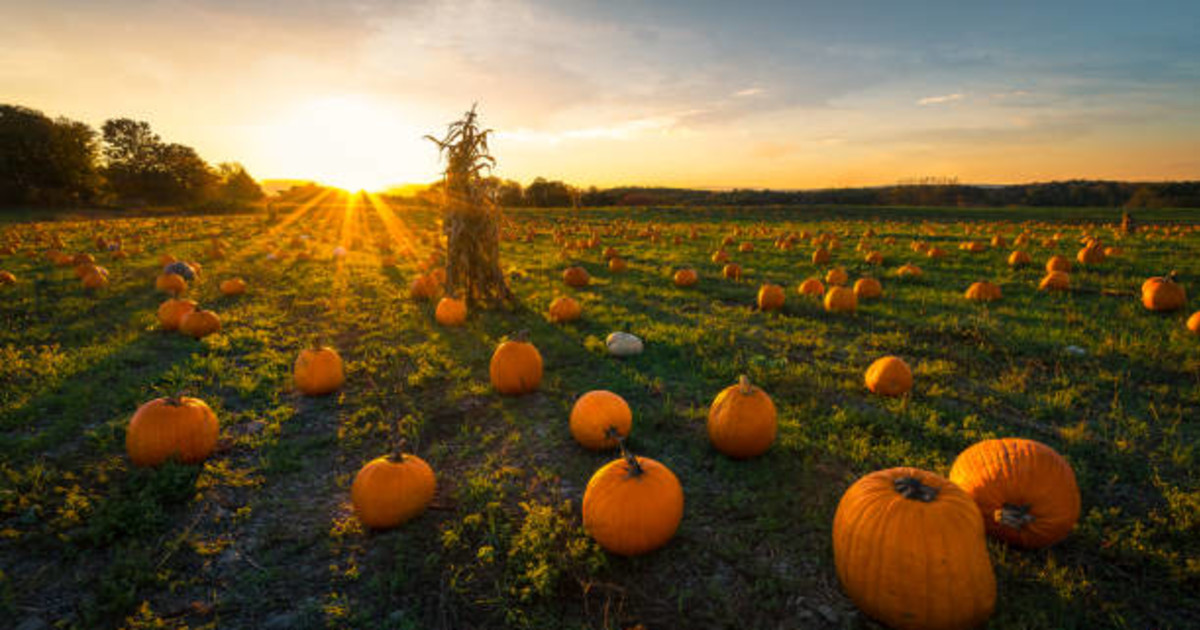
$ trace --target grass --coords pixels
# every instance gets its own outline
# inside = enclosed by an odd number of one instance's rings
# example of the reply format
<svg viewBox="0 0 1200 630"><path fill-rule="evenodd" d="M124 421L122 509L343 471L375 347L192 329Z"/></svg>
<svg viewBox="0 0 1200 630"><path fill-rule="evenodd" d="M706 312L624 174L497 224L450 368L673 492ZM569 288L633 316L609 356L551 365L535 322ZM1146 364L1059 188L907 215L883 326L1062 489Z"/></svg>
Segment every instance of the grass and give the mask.
<svg viewBox="0 0 1200 630"><path fill-rule="evenodd" d="M436 215L345 196L323 198L272 224L255 215L8 223L0 227L0 244L20 240L18 252L0 260L20 281L0 292L0 613L19 622L32 616L61 627L600 628L657 627L873 627L840 592L832 564L829 529L840 493L859 475L884 467L910 464L946 474L956 454L979 439L1017 435L1042 440L1067 456L1077 474L1085 508L1074 534L1051 549L1028 553L989 543L1000 585L992 628L1184 628L1200 616L1200 498L1196 419L1200 414L1200 344L1182 325L1186 314L1149 314L1133 294L1144 278L1176 269L1185 285L1200 287L1200 212L1166 209L1140 219L1163 224L1117 242L1112 232L1120 213L1100 209L736 208L513 211L501 253L521 306L510 312L473 313L460 330L435 325L432 304L408 300L408 284L437 238ZM594 388L617 391L635 410L631 448L672 468L686 492L685 520L672 544L643 558L607 556L581 531L579 505L588 477L616 454L584 452L569 436L566 419L575 397ZM202 466L132 470L123 454L124 425L141 402L181 390L206 400L222 421L219 451ZM349 484L360 465L384 452L397 429L439 475L432 509L394 532L363 532L348 505ZM711 398L743 372L772 395L781 414L778 441L765 456L741 463L719 456L707 442L704 423ZM829 314L794 291L801 280L818 275L807 241L788 252L772 247L776 236L804 231L840 234L833 264L881 279L885 295L850 315ZM157 330L153 284L163 252L204 264L189 296L221 315L223 332L200 341ZM487 365L495 344L518 329L529 329L547 367L540 392L519 398L498 397L488 385ZM336 347L347 361L347 386L329 398L303 398L290 387L291 363L316 337ZM112 273L110 287L88 295L71 272L36 256L56 234L69 252L95 251L94 236L121 237L131 256L121 261L96 253ZM1072 293L1037 293L1042 263L1055 252L1072 258L1084 231L1125 249L1125 255L1072 274ZM915 368L916 389L905 399L877 399L861 385L866 365L883 354L900 354ZM1011 246L969 255L957 243L1032 231L1034 268L1011 270L1003 262ZM709 255L736 229L756 250L730 253L745 269L743 282L725 280ZM647 342L644 354L623 361L606 355L602 339L613 330L632 330ZM544 310L563 293L580 300L585 316L572 324L551 325ZM786 286L783 312L759 313L753 295L765 280ZM979 278L1000 284L1004 298L990 306L966 302L961 293ZM886 263L868 266L854 247L868 228ZM610 275L600 250L611 244L631 262L629 272ZM410 251L396 268L380 266L379 239ZM575 263L593 275L589 288L569 289L561 270ZM220 297L218 281L237 274L250 284L244 297ZM910 251L915 238L952 252L936 262ZM678 289L669 277L684 265L700 272L697 286ZM900 280L889 272L909 260L925 269L920 280ZM598 232L600 247L568 250L555 240L581 240ZM208 255L212 238L228 242L226 257ZM315 253L313 261L297 261L295 242ZM1063 235L1057 248L1040 244L1057 231Z"/></svg>

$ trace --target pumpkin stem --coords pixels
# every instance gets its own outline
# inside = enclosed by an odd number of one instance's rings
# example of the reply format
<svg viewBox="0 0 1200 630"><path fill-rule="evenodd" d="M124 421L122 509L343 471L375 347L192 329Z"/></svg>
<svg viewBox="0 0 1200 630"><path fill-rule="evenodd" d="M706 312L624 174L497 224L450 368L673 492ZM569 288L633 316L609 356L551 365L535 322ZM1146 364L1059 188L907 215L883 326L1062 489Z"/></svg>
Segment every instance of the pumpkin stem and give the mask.
<svg viewBox="0 0 1200 630"><path fill-rule="evenodd" d="M393 463L398 463L403 461L405 456L405 452L407 449L407 439L403 437L399 437L393 440L393 447L392 452L389 457L389 461Z"/></svg>
<svg viewBox="0 0 1200 630"><path fill-rule="evenodd" d="M1016 505L1005 503L1001 508L995 511L993 516L996 523L1000 524L1013 529L1020 530L1037 519L1030 513L1031 505Z"/></svg>
<svg viewBox="0 0 1200 630"><path fill-rule="evenodd" d="M926 503L933 502L937 496L938 492L936 488L923 484L920 480L914 477L909 476L896 479L894 485L896 491L907 499L920 501Z"/></svg>
<svg viewBox="0 0 1200 630"><path fill-rule="evenodd" d="M749 395L753 392L751 384L749 379L747 375L741 374L739 380L740 392L744 395Z"/></svg>
<svg viewBox="0 0 1200 630"><path fill-rule="evenodd" d="M627 447L623 437L618 436L617 441L620 448L622 457L624 458L627 464L627 469L629 476L635 478L644 474L644 470L637 458Z"/></svg>
<svg viewBox="0 0 1200 630"><path fill-rule="evenodd" d="M530 334L530 331L527 329L522 329L512 334L511 338L515 341L522 342L528 342Z"/></svg>

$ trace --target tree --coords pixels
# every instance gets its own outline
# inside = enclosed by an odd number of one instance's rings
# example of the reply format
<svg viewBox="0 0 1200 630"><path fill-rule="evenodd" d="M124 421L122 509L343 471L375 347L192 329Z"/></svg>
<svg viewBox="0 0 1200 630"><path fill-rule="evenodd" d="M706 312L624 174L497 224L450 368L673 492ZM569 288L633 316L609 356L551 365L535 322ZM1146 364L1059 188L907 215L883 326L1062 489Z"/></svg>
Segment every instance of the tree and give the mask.
<svg viewBox="0 0 1200 630"><path fill-rule="evenodd" d="M38 111L16 105L0 105L0 204L72 204L93 201L98 194L97 151L94 131L85 124L62 118L52 120Z"/></svg>
<svg viewBox="0 0 1200 630"><path fill-rule="evenodd" d="M445 136L440 139L427 134L426 138L438 145L439 153L446 161L442 184L443 227L447 240L446 279L447 294L465 299L475 304L490 304L511 303L514 298L506 283L499 259L499 210L484 181L483 172L495 166L495 159L489 154L488 139L493 130L482 130L477 123L478 115L474 106L461 119L449 125Z"/></svg>
<svg viewBox="0 0 1200 630"><path fill-rule="evenodd" d="M179 144L165 144L146 122L121 118L106 121L102 128L105 145L104 152L106 163L105 174L113 191L124 200L162 204L195 203L211 197L217 177L205 161L190 147Z"/></svg>
<svg viewBox="0 0 1200 630"><path fill-rule="evenodd" d="M234 203L243 203L261 200L265 194L258 182L251 176L240 163L222 163L217 166L217 174L219 181L219 187L218 197L223 201Z"/></svg>

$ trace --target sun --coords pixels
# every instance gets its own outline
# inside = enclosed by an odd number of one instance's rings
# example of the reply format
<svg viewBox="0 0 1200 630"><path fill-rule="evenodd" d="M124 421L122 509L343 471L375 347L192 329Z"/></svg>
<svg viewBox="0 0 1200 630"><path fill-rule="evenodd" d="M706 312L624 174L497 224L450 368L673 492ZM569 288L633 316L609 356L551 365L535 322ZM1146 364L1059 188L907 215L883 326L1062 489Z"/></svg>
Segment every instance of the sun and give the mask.
<svg viewBox="0 0 1200 630"><path fill-rule="evenodd" d="M286 174L290 177L311 179L320 183L353 192L361 190L375 192L407 182L433 180L437 171L437 153L422 137L422 132L407 120L403 111L365 96L340 95L316 97L300 102L263 125L258 126L261 146L271 147L271 153L263 158L271 164L265 170Z"/></svg>

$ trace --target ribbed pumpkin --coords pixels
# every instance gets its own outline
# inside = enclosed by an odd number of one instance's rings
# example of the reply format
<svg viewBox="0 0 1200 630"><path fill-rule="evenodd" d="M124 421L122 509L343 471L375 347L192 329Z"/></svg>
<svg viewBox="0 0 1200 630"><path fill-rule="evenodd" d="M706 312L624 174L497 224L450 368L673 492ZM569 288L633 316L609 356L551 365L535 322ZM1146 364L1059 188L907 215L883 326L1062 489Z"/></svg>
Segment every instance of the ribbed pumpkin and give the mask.
<svg viewBox="0 0 1200 630"><path fill-rule="evenodd" d="M158 276L155 283L156 289L163 292L171 294L179 294L187 289L187 282L182 276L172 273L163 273Z"/></svg>
<svg viewBox="0 0 1200 630"><path fill-rule="evenodd" d="M1032 259L1030 255L1024 251L1016 250L1011 253L1007 259L1007 263L1009 266L1014 268L1032 264Z"/></svg>
<svg viewBox="0 0 1200 630"><path fill-rule="evenodd" d="M183 315L180 319L178 328L181 333L199 339L219 331L221 327L219 317L213 312L197 307Z"/></svg>
<svg viewBox="0 0 1200 630"><path fill-rule="evenodd" d="M797 290L801 295L814 296L823 296L825 292L825 286L819 279L813 278L807 279L798 286Z"/></svg>
<svg viewBox="0 0 1200 630"><path fill-rule="evenodd" d="M1071 271L1072 267L1070 260L1063 256L1059 255L1054 255L1046 262L1046 272L1054 272L1056 271L1069 273Z"/></svg>
<svg viewBox="0 0 1200 630"><path fill-rule="evenodd" d="M1077 260L1080 264L1091 265L1102 263L1105 261L1106 257L1103 246L1098 242L1094 242L1077 251Z"/></svg>
<svg viewBox="0 0 1200 630"><path fill-rule="evenodd" d="M881 284L877 279L869 277L865 277L857 280L854 285L853 289L855 294L858 299L875 299L881 297L882 293L882 288Z"/></svg>
<svg viewBox="0 0 1200 630"><path fill-rule="evenodd" d="M714 263L721 264L728 262L729 256L727 252L723 249L719 249L713 253L710 260Z"/></svg>
<svg viewBox="0 0 1200 630"><path fill-rule="evenodd" d="M689 287L695 285L698 281L698 273L693 269L687 268L677 270L674 274L673 279L675 285L681 287Z"/></svg>
<svg viewBox="0 0 1200 630"><path fill-rule="evenodd" d="M626 261L620 257L614 256L608 260L608 267L611 273L620 273L625 271L628 269L628 265Z"/></svg>
<svg viewBox="0 0 1200 630"><path fill-rule="evenodd" d="M233 278L222 281L219 286L219 289L222 294L226 296L236 296L245 293L246 289L246 282L240 278Z"/></svg>
<svg viewBox="0 0 1200 630"><path fill-rule="evenodd" d="M584 394L575 402L569 417L569 426L572 436L584 447L593 450L598 450L617 447L620 439L628 435L632 427L632 412L628 404L621 396L606 390L595 390Z"/></svg>
<svg viewBox="0 0 1200 630"><path fill-rule="evenodd" d="M986 302L995 301L1001 299L1001 289L996 285L987 281L980 281L971 284L965 293L965 298L969 300Z"/></svg>
<svg viewBox="0 0 1200 630"><path fill-rule="evenodd" d="M812 259L813 264L818 265L827 264L831 259L830 251L822 247L817 249L813 252Z"/></svg>
<svg viewBox="0 0 1200 630"><path fill-rule="evenodd" d="M436 489L436 480L433 470L422 458L411 454L395 453L374 459L363 466L356 475L351 487L351 499L355 514L365 526L374 529L387 529L401 525L424 512L433 499Z"/></svg>
<svg viewBox="0 0 1200 630"><path fill-rule="evenodd" d="M777 412L772 400L763 390L751 384L747 376L742 375L737 383L722 390L713 401L708 415L707 428L710 441L717 450L733 458L748 458L757 456L767 451L774 442L777 431Z"/></svg>
<svg viewBox="0 0 1200 630"><path fill-rule="evenodd" d="M16 276L11 272L4 270L0 272L0 286L14 285L17 281Z"/></svg>
<svg viewBox="0 0 1200 630"><path fill-rule="evenodd" d="M869 264L877 265L881 265L884 260L882 253L875 251L871 251L864 256L864 261Z"/></svg>
<svg viewBox="0 0 1200 630"><path fill-rule="evenodd" d="M581 305L575 300L568 296L559 296L551 304L549 308L549 317L552 322L561 323L573 321L580 318L582 311Z"/></svg>
<svg viewBox="0 0 1200 630"><path fill-rule="evenodd" d="M923 271L917 266L910 263L900 266L895 272L895 276L903 278L918 278L923 275Z"/></svg>
<svg viewBox="0 0 1200 630"><path fill-rule="evenodd" d="M175 298L171 298L161 303L157 311L157 317L160 323L161 328L165 330L177 330L184 315L190 313L198 306L194 300Z"/></svg>
<svg viewBox="0 0 1200 630"><path fill-rule="evenodd" d="M345 379L342 359L334 348L318 346L300 351L294 366L294 381L297 388L304 394L310 396L320 396L334 392L343 385Z"/></svg>
<svg viewBox="0 0 1200 630"><path fill-rule="evenodd" d="M840 286L831 286L824 297L824 310L831 312L855 312L857 305L857 297L852 289Z"/></svg>
<svg viewBox="0 0 1200 630"><path fill-rule="evenodd" d="M590 281L590 277L588 273L584 268L577 266L573 266L564 270L563 278L565 283L569 286L579 288L587 286Z"/></svg>
<svg viewBox="0 0 1200 630"><path fill-rule="evenodd" d="M588 482L582 502L582 520L585 531L603 548L611 553L626 556L645 554L665 545L674 535L682 519L684 503L683 490L676 476L665 466L650 458L634 456L623 449L623 457L608 463L597 471Z"/></svg>
<svg viewBox="0 0 1200 630"><path fill-rule="evenodd" d="M1054 271L1048 273L1039 283L1039 290L1044 291L1062 291L1069 290L1070 286L1070 278L1068 273L1059 271Z"/></svg>
<svg viewBox="0 0 1200 630"><path fill-rule="evenodd" d="M948 480L933 473L912 468L894 468L867 474L852 485L842 496L833 521L833 553L839 580L849 597L865 614L899 630L963 630L979 626L991 616L995 605L996 585L979 510L968 494Z"/></svg>
<svg viewBox="0 0 1200 630"><path fill-rule="evenodd" d="M728 279L739 280L742 275L742 269L740 265L736 263L728 263L723 268L722 272L724 277Z"/></svg>
<svg viewBox="0 0 1200 630"><path fill-rule="evenodd" d="M106 268L98 266L92 266L82 279L82 283L85 288L90 290L99 289L107 286L109 282L108 278L109 274Z"/></svg>
<svg viewBox="0 0 1200 630"><path fill-rule="evenodd" d="M1150 278L1144 282L1141 288L1142 300L1144 307L1149 310L1163 312L1175 311L1183 307L1186 302L1186 293L1182 285L1176 282L1174 272L1165 276Z"/></svg>
<svg viewBox="0 0 1200 630"><path fill-rule="evenodd" d="M1186 323L1186 326L1189 331L1196 334L1200 334L1200 311L1197 311L1190 316Z"/></svg>
<svg viewBox="0 0 1200 630"><path fill-rule="evenodd" d="M865 374L865 384L871 392L886 396L900 396L910 391L913 385L913 375L909 365L897 356L885 356L873 362Z"/></svg>
<svg viewBox="0 0 1200 630"><path fill-rule="evenodd" d="M840 286L844 285L848 282L849 277L846 271L840 267L836 267L829 270L826 275L825 282L827 285L834 286Z"/></svg>
<svg viewBox="0 0 1200 630"><path fill-rule="evenodd" d="M779 310L783 308L785 301L785 291L781 286L769 283L761 286L757 295L757 304L760 311L766 311Z"/></svg>
<svg viewBox="0 0 1200 630"><path fill-rule="evenodd" d="M211 454L216 446L219 430L218 421L213 411L202 401L195 398L178 396L152 400L140 406L131 418L126 434L126 451L135 466L158 466L174 455L182 462L192 464L201 462Z"/></svg>
<svg viewBox="0 0 1200 630"><path fill-rule="evenodd" d="M536 347L527 341L527 335L521 332L512 339L500 344L494 352L489 367L490 379L497 392L508 395L521 395L538 390L543 373L542 357Z"/></svg>
<svg viewBox="0 0 1200 630"><path fill-rule="evenodd" d="M1080 495L1073 470L1064 458L1047 445L1027 438L987 439L972 445L957 457L950 471L950 480L969 494L978 506L988 533L1011 544L1027 548L1039 548L1051 545L1065 538L1073 529L1080 515Z"/></svg>
<svg viewBox="0 0 1200 630"><path fill-rule="evenodd" d="M456 327L461 326L465 323L467 315L467 306L465 301L448 296L440 299L435 310L435 319L439 325L450 327Z"/></svg>
<svg viewBox="0 0 1200 630"><path fill-rule="evenodd" d="M431 299L436 295L438 288L438 284L434 277L429 274L420 274L414 277L410 285L409 294L411 299L418 300L426 300Z"/></svg>

